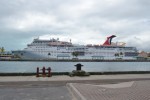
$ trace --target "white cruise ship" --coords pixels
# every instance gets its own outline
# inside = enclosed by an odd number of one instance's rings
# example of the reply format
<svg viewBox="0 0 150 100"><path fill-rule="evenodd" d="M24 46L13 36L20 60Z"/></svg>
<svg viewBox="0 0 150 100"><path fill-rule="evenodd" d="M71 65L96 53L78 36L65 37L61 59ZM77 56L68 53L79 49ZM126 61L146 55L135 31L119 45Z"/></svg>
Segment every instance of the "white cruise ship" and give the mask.
<svg viewBox="0 0 150 100"><path fill-rule="evenodd" d="M117 37L114 35L107 37L107 39L103 45L94 45L90 44L86 45L76 45L71 43L71 40L70 42L60 41L58 39L42 40L38 39L34 39L32 43L27 45L27 46L28 47L23 50L12 51L13 54L20 57L22 59L38 60L42 60L61 59L77 59L90 60L94 59L103 60L113 60L117 59L132 60L136 59L136 58L138 54L136 47L127 47L126 48L125 43L113 43L111 42L114 37Z"/></svg>

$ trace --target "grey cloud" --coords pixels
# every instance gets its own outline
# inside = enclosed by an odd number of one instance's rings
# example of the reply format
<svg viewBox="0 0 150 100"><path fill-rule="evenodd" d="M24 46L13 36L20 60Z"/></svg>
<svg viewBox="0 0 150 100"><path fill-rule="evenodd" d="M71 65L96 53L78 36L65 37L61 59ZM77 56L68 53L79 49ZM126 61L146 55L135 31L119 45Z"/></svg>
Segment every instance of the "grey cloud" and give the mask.
<svg viewBox="0 0 150 100"><path fill-rule="evenodd" d="M15 48L17 49L25 47L25 43L31 42L33 37L39 36L47 34L69 34L70 37L75 34L80 36L80 34L87 34L93 33L100 37L104 39L107 35L116 34L118 37L114 41L120 40L124 40L128 45L140 47L139 49L148 51L150 49L145 42L149 42L149 40L143 41L137 43L136 39L133 37L143 34L149 37L150 14L148 11L150 8L150 1L148 0L105 0L107 1L99 0L70 0L24 0L0 0L0 36L1 34L0 41L0 45L6 47L6 49L11 50ZM19 22L25 24L26 27L23 29L16 28L21 24L15 24ZM91 38L89 34L89 38L94 41L95 40L99 41L99 38L95 37L96 38L92 37ZM29 20L27 16L29 14L33 15ZM34 19L33 25L30 26L30 21L32 22ZM50 15L55 20L50 20ZM38 17L36 21L35 19L36 15ZM122 36L124 38L118 38ZM130 42L132 39L132 45ZM49 21L46 22L45 19ZM142 44L144 46L139 46ZM8 38L6 42L6 38Z"/></svg>
<svg viewBox="0 0 150 100"><path fill-rule="evenodd" d="M95 15L95 16L99 15L101 17L107 18L115 20L118 20L118 18L121 19L129 19L131 18L133 20L141 18L148 18L149 20L150 13L149 15L148 11L150 7L149 4L150 6L150 1L146 0L120 0L122 2L120 2L116 5L112 6L108 6L107 4L102 7L104 8L102 8L98 6L99 4L98 2L97 4L94 11L93 10L92 14L90 14L91 16Z"/></svg>

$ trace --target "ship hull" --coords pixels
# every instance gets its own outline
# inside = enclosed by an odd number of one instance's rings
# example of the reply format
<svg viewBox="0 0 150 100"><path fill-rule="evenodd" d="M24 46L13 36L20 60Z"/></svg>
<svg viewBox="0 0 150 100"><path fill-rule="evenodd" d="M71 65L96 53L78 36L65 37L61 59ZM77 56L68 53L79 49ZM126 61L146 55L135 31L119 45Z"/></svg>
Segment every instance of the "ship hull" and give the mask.
<svg viewBox="0 0 150 100"><path fill-rule="evenodd" d="M136 52L132 52L132 55L125 55L125 54L121 56L115 56L115 53L109 52L105 52L103 55L103 52L99 53L100 54L96 53L92 53L90 54L85 52L85 54L84 55L80 55L76 56L72 55L73 52L66 53L62 52L60 54L60 52L53 55L48 55L46 52L45 54L43 53L41 54L37 52L25 51L26 50L21 50L19 51L13 51L13 54L18 56L20 59L35 60L44 60L57 59L55 60L59 59L57 60L62 59L66 59L70 60L73 59L92 60L117 60L115 59L120 60L118 59L122 60L120 59L125 60L135 60L138 55L138 53Z"/></svg>

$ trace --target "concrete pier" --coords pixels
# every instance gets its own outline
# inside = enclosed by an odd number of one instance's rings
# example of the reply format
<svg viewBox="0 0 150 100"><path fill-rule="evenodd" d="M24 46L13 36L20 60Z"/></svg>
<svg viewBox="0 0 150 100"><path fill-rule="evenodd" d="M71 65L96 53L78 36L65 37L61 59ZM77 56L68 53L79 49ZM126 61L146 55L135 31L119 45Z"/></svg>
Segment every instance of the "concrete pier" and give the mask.
<svg viewBox="0 0 150 100"><path fill-rule="evenodd" d="M92 75L88 77L71 77L64 75L48 77L44 77L28 76L1 76L0 79L0 100L10 100L63 100L149 100L150 98L150 85L149 87L150 81L150 74L122 74L120 75Z"/></svg>

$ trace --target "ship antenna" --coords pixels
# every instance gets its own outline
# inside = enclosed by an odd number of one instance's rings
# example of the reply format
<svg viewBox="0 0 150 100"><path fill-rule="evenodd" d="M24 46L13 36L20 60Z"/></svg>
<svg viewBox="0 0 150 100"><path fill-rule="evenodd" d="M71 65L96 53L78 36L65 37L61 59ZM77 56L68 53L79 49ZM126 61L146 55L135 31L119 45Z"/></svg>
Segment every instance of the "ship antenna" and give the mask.
<svg viewBox="0 0 150 100"><path fill-rule="evenodd" d="M70 38L70 42L71 44L71 40Z"/></svg>
<svg viewBox="0 0 150 100"><path fill-rule="evenodd" d="M59 41L59 38L57 38L57 41Z"/></svg>

